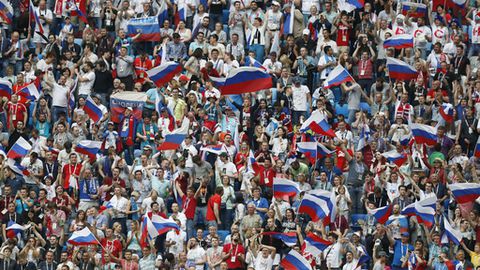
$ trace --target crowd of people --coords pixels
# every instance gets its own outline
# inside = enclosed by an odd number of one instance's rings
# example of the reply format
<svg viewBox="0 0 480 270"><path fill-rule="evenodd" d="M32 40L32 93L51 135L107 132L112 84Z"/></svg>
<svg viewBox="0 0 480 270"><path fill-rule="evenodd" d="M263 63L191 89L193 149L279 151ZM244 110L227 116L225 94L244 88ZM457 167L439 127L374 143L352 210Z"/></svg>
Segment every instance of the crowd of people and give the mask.
<svg viewBox="0 0 480 270"><path fill-rule="evenodd" d="M346 270L364 269L455 270L477 269L480 265L480 210L476 202L459 203L448 188L451 183L479 182L480 152L476 151L480 128L480 73L477 62L480 46L480 1L417 2L385 0L374 1L266 0L86 0L11 0L13 17L8 17L8 9L2 7L0 45L0 127L1 199L0 270L33 269L49 270L102 269L173 269L206 270L221 269L290 270L292 264L282 263L290 252L298 252L310 265L294 267L299 269ZM224 96L211 77L224 77L240 66L256 66L271 75L273 88ZM304 196L321 190L333 193L335 213L319 220L298 209ZM146 72L168 60L182 64L182 71L159 88ZM160 40L141 31L131 32L131 19L155 17L165 9L169 17L160 21ZM402 211L408 205L429 198L437 198L433 225ZM417 70L415 79L403 80L389 76L387 56L401 60ZM130 91L146 97L141 111L130 106L113 110L110 98ZM411 122L436 127L436 144L419 143L411 133ZM333 137L300 128L313 115L322 115L334 132ZM159 215L180 228L161 232L156 238L149 237L146 222ZM158 150L160 144L186 122L189 132L176 150ZM273 196L275 179L286 179L298 184L300 192L294 197ZM353 79L329 88L324 85L336 66L341 65ZM298 148L302 142L316 142L331 152L327 155L309 156ZM69 241L73 234L86 228L92 233L99 244L82 245ZM413 36L413 45L400 48L382 46L386 39L400 35ZM80 141L101 142L101 150L93 156L77 150ZM329 242L321 252L312 251L305 242L313 234ZM31 144L27 153L12 159L10 155L22 138ZM371 212L390 205L392 210L386 222L380 222ZM103 115L98 121L91 118L86 104L91 98ZM460 232L464 241L456 245L445 233L446 226ZM400 164L384 154L393 151L406 157ZM293 236L297 243L290 243L280 236ZM31 84L40 94L32 99ZM453 111L452 116L444 114L448 104Z"/></svg>

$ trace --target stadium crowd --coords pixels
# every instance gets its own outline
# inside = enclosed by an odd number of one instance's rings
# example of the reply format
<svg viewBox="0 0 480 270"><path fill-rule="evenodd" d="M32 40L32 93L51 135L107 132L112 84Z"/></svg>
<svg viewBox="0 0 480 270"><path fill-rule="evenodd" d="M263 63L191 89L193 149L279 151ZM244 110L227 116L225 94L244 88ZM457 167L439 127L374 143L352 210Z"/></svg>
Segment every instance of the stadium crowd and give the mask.
<svg viewBox="0 0 480 270"><path fill-rule="evenodd" d="M0 0L0 144L1 227L0 270L32 269L51 270L249 269L396 270L464 270L480 268L480 217L478 175L480 171L480 71L477 66L480 44L480 1L338 0L207 0ZM225 77L243 65L255 67L271 75L271 88L257 91L243 90L234 95L224 95L214 78ZM182 67L171 80L160 85L146 71L173 61ZM161 150L168 137L186 127L187 135L172 148ZM279 178L299 191L282 197ZM155 19L158 25L132 26L136 19ZM129 95L134 97L127 106L114 102ZM406 66L390 66L386 59L401 60ZM97 120L92 115L92 106L102 112ZM339 67L348 75L332 74ZM304 147L314 142L314 153ZM94 153L88 146L100 145ZM416 71L409 75L408 65ZM387 38L393 45L383 45Z"/></svg>

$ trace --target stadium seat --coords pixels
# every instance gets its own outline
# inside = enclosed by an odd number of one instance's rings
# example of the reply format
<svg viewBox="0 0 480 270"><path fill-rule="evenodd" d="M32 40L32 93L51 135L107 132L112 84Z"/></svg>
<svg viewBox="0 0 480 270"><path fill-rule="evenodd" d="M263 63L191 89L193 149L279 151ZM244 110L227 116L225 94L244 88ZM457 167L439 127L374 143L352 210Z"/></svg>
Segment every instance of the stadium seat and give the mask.
<svg viewBox="0 0 480 270"><path fill-rule="evenodd" d="M346 103L341 106L337 103L335 106L336 115L342 114L343 115L346 117L348 117L348 104L346 104Z"/></svg>
<svg viewBox="0 0 480 270"><path fill-rule="evenodd" d="M366 102L361 102L360 105L360 110L366 112L368 113L366 114L371 114L371 110L370 105Z"/></svg>

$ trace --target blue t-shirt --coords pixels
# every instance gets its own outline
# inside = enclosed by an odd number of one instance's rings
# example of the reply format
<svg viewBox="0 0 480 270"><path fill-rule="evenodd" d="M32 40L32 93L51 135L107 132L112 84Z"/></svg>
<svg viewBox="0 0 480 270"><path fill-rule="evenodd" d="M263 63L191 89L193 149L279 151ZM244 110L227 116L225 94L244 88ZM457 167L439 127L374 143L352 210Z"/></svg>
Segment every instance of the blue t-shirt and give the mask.
<svg viewBox="0 0 480 270"><path fill-rule="evenodd" d="M147 98L150 102L154 102L155 104L157 93L157 88L152 88L148 90L147 89L146 96L147 94ZM146 103L145 103L144 107L150 109L155 109L155 108L154 104Z"/></svg>
<svg viewBox="0 0 480 270"><path fill-rule="evenodd" d="M261 198L257 200L253 200L253 199L249 202L252 202L255 206L257 208L268 208L269 206L268 201L264 198L261 197ZM258 211L256 211L262 219L262 221L265 217L266 213Z"/></svg>
<svg viewBox="0 0 480 270"><path fill-rule="evenodd" d="M401 259L407 255L407 252L408 250L413 251L414 249L412 245L407 243L408 244L404 244L400 241L402 240L396 240L394 246L394 255L392 263L392 267L393 266L401 267L402 263Z"/></svg>

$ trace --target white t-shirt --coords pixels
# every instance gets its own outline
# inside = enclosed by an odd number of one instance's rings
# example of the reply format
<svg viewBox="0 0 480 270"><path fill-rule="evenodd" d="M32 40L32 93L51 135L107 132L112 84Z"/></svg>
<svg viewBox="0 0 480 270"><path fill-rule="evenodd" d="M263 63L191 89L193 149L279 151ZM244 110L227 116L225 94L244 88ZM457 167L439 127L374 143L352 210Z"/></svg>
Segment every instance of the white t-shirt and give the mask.
<svg viewBox="0 0 480 270"><path fill-rule="evenodd" d="M166 241L174 241L175 243L171 246L169 248L169 253L175 254L179 254L179 253L184 251L184 244L186 240L186 234L185 232L180 230L178 234L175 230L172 230L167 233L166 237Z"/></svg>
<svg viewBox="0 0 480 270"><path fill-rule="evenodd" d="M255 270L268 270L272 269L273 264L273 260L271 256L269 254L265 259L263 256L262 252L259 252L259 253L255 259L254 267L255 265Z"/></svg>
<svg viewBox="0 0 480 270"><path fill-rule="evenodd" d="M141 206L144 211L146 212L150 212L151 210L151 204L154 202L152 198L150 197L148 197L144 199ZM163 211L165 208L164 200L162 198L158 197L157 198L155 201L156 202L160 205L159 206L160 211Z"/></svg>
<svg viewBox="0 0 480 270"><path fill-rule="evenodd" d="M55 106L66 108L68 105L68 95L69 89L67 86L63 86L56 83L54 83L52 91L52 105Z"/></svg>
<svg viewBox="0 0 480 270"><path fill-rule="evenodd" d="M449 35L448 29L445 27L437 27L434 23L432 26L432 44L439 42L443 45L445 44Z"/></svg>
<svg viewBox="0 0 480 270"><path fill-rule="evenodd" d="M471 41L474 44L476 44L480 43L480 24L476 23L474 22L476 21L471 21L472 30Z"/></svg>
<svg viewBox="0 0 480 270"><path fill-rule="evenodd" d="M308 95L310 92L307 86L303 85L302 85L298 88L295 86L292 87L293 107L292 105L293 110L298 111L307 111L308 105L309 107L308 100Z"/></svg>
<svg viewBox="0 0 480 270"><path fill-rule="evenodd" d="M78 82L79 87L78 89L79 95L90 95L95 81L95 73L92 71L89 72L83 75L80 77L88 79L88 81Z"/></svg>
<svg viewBox="0 0 480 270"><path fill-rule="evenodd" d="M203 261L203 260L205 256L206 252L203 248L198 245L196 246L198 247L189 250L187 254L187 260L192 261L196 263ZM202 270L204 269L204 265L202 265L196 264L195 267L196 270Z"/></svg>

